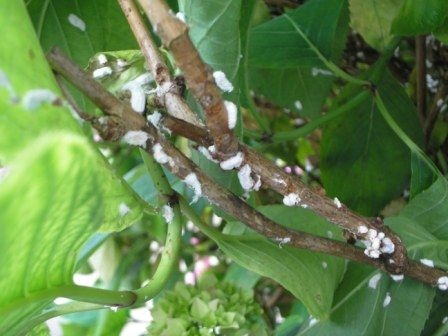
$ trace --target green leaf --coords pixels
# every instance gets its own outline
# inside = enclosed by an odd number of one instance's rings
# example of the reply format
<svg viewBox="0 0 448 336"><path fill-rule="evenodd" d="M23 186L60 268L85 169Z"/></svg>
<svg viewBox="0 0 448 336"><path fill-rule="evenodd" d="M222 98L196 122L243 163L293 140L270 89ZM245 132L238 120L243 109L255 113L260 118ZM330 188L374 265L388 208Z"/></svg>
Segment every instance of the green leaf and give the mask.
<svg viewBox="0 0 448 336"><path fill-rule="evenodd" d="M410 197L412 198L427 188L434 183L437 177L429 168L427 164L417 155L415 153L411 153L411 174L410 193Z"/></svg>
<svg viewBox="0 0 448 336"><path fill-rule="evenodd" d="M326 190L330 196L336 196L353 209L365 215L374 215L385 206L388 202L402 193L410 176L410 152L406 145L395 135L383 118L375 105L372 96L351 111L332 121L324 128L321 146L321 164L322 180ZM415 108L402 88L387 71L377 84L378 89L390 114L405 132L418 144L423 143L423 137Z"/></svg>
<svg viewBox="0 0 448 336"><path fill-rule="evenodd" d="M0 70L4 72L16 97L15 101L11 99L11 92L0 87L0 146L0 159L2 164L8 164L22 149L31 144L41 135L56 131L65 130L75 134L82 134L82 130L70 115L70 110L66 106L56 82L43 54L27 14L25 6L22 2L5 2L0 4L0 18L5 25L5 34L3 42L11 48L3 48L0 54ZM97 162L96 167L102 170L101 177L103 181L99 190L103 191L105 214L102 231L114 231L123 229L139 219L142 211L142 206L130 188L112 171L110 166L97 151L96 158ZM24 105L24 97L29 91L36 89L43 89L51 91L59 100L53 103L45 103L35 109L29 110ZM119 207L122 203L127 205L132 210L125 216L119 216Z"/></svg>
<svg viewBox="0 0 448 336"><path fill-rule="evenodd" d="M137 49L137 43L117 1L99 0L83 1L77 0L66 2L54 0L30 0L27 4L29 14L36 30L37 35L45 51L56 45L60 48L78 63L85 66L90 58L97 52L130 49ZM74 14L84 22L86 28L84 32L70 23L68 18L70 14Z"/></svg>
<svg viewBox="0 0 448 336"><path fill-rule="evenodd" d="M277 244L257 235L251 234L242 236L230 235L220 235L216 242L226 255L242 266L256 273L273 279L278 282L303 302L306 307L312 314L323 318L327 316L332 303L333 293L344 271L344 261L334 257L304 250L295 249L285 245ZM293 208L280 205L273 205L257 208L264 214L280 224L291 228L305 231L327 237L329 230L334 236L338 235L332 225L309 211L299 208Z"/></svg>
<svg viewBox="0 0 448 336"><path fill-rule="evenodd" d="M392 23L392 33L399 35L415 35L431 33L441 26L448 15L448 2L445 0L405 0L398 15Z"/></svg>
<svg viewBox="0 0 448 336"><path fill-rule="evenodd" d="M88 238L101 224L103 202L98 192L100 180L96 166L96 157L94 152L82 137L63 133L56 133L38 139L21 153L10 165L11 173L1 182L0 199L2 211L0 215L0 235L2 239L2 252L0 256L0 304L3 317L0 321L0 335L11 328L20 326L20 321L26 322L25 316L42 307L42 302L31 301L32 310L28 311L27 298L30 294L50 289L59 286L72 283L72 276L77 252ZM16 305L16 309L10 309L11 305Z"/></svg>
<svg viewBox="0 0 448 336"><path fill-rule="evenodd" d="M292 68L298 66L323 66L322 57L329 59L337 59L342 49L345 36L341 36L343 24L344 14L347 9L347 2L338 0L313 0L300 7L272 20L253 28L250 35L250 52L249 59L252 66L271 68ZM292 24L290 20L294 21L297 27ZM325 17L325 20L318 19Z"/></svg>
<svg viewBox="0 0 448 336"><path fill-rule="evenodd" d="M330 318L325 321L321 321L313 326L307 326L299 335L385 335L420 335L431 308L432 303L435 293L435 289L420 282L405 278L403 282L394 282L387 274L382 274L376 289L370 288L368 284L369 280L378 273L370 267L357 265L351 263L342 282L335 295L335 301ZM398 216L386 219L386 224L392 228L402 239L406 246L409 256L416 260L424 258L433 260L436 266L448 269L448 228L447 224L448 194L448 187L446 179L440 177L431 187L414 198ZM383 307L384 298L388 291L391 297L391 302L389 306Z"/></svg>
<svg viewBox="0 0 448 336"><path fill-rule="evenodd" d="M390 31L394 19L397 15L404 0L349 0L350 5L351 21L352 28L361 34L361 35L368 44L380 51L384 51L393 37Z"/></svg>
<svg viewBox="0 0 448 336"><path fill-rule="evenodd" d="M180 9L185 15L188 23L190 36L205 63L209 65L216 71L220 70L224 72L229 81L233 83L236 93L239 93L238 72L242 62L241 57L243 50L240 22L240 18L243 5L242 2L248 1L236 0L206 1L195 0L179 0Z"/></svg>
<svg viewBox="0 0 448 336"><path fill-rule="evenodd" d="M63 2L56 0L30 0L27 4L28 11L41 44L45 52L54 46L58 46L77 63L82 66L86 66L90 58L98 52L103 51L134 49L138 46L121 9L117 1L101 0L82 1L78 0ZM77 91L73 89L72 94L80 106L89 111L93 110L93 105ZM68 18L71 14L75 15L85 23L85 32L70 23Z"/></svg>
<svg viewBox="0 0 448 336"><path fill-rule="evenodd" d="M306 117L313 118L319 116L323 104L329 93L334 77L323 75L313 75L312 65L323 66L315 55L304 58L302 50L292 51L299 47L297 43L306 43L295 29L290 28L291 24L284 17L280 17L252 29L250 48L250 81L251 87L256 93L264 96L270 101L278 105ZM314 0L288 14L311 40L317 49L326 54L331 62L339 62L346 39L348 28L348 10L346 1L319 1ZM280 56L281 64L272 69L271 62L275 62ZM325 16L327 20L320 20L312 19L319 14ZM266 59L261 62L258 58L264 48L262 55L266 55ZM280 35L284 30L289 32L284 36ZM274 49L269 43L274 43L278 46ZM295 64L285 63L285 59ZM267 59L272 56L272 60Z"/></svg>
<svg viewBox="0 0 448 336"><path fill-rule="evenodd" d="M431 187L417 195L402 212L400 216L415 220L416 221L431 234L441 239L448 240L448 181L444 178L439 178Z"/></svg>
<svg viewBox="0 0 448 336"><path fill-rule="evenodd" d="M335 294L335 302L330 317L325 320L320 320L311 326L309 321L299 334L308 336L315 335L350 336L377 336L400 335L419 336L422 330L433 300L435 290L422 283L407 279L401 282L394 282L388 275L382 274L375 290L369 286L369 280L379 272L369 267L358 265L350 264L343 281ZM384 307L384 300L389 293L391 299L390 304Z"/></svg>

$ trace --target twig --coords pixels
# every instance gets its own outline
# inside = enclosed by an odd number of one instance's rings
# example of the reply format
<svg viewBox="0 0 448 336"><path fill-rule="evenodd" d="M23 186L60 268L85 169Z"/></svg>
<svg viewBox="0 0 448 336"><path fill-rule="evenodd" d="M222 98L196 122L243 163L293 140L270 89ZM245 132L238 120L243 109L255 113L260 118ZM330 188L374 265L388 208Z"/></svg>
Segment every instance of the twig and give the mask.
<svg viewBox="0 0 448 336"><path fill-rule="evenodd" d="M119 111L104 110L107 114L114 117L121 114L122 118L121 126L127 131L132 130L141 130L147 133L149 138L146 143L146 150L151 154L151 148L157 143L161 145L164 151L172 160L164 165L169 171L181 179L194 172L200 184L204 195L210 201L235 218L241 221L260 234L275 241L287 238L291 246L329 254L370 265L387 272L386 265L380 260L367 257L361 248L302 232L294 231L279 225L264 216L249 206L239 198L217 184L207 176L191 161L180 152L162 136L158 132L152 125L146 125L143 117L132 110L130 106L121 102L116 98L103 92L91 92L85 88L94 90L105 91L100 85L93 85L90 77L73 63L70 59L56 50L52 50L48 55L49 61L54 70L59 69L61 74L67 79L78 87L92 100L113 100L111 101L98 101L98 106L115 106ZM405 275L434 286L440 277L446 275L442 270L429 267L410 260L408 267L402 271ZM345 207L342 211L335 211L335 207L331 200L321 197L309 190L304 190L303 197L319 204L323 203L322 213L327 215L326 217L333 221L340 216L345 220L353 220L358 219L362 223L366 221L358 216L349 212ZM265 159L246 148L246 153L252 163L258 160L258 166ZM294 183L293 178L282 172L279 178L285 181L290 181ZM259 169L264 172L273 171L273 167L268 165L265 169ZM286 187L281 183L277 183L276 187L281 190ZM136 129L135 125L144 125Z"/></svg>
<svg viewBox="0 0 448 336"><path fill-rule="evenodd" d="M166 108L168 112L175 117L196 125L200 125L201 123L196 116L189 108L185 101L180 94L179 88L175 83L172 78L168 68L164 60L161 56L145 25L144 24L134 3L132 0L118 0L119 3L128 21L146 60L146 63L158 86L159 92L164 93L158 95L159 103Z"/></svg>
<svg viewBox="0 0 448 336"><path fill-rule="evenodd" d="M421 124L423 126L425 125L426 113L426 39L425 35L420 35L415 38L416 66L416 87L417 103L417 107Z"/></svg>
<svg viewBox="0 0 448 336"><path fill-rule="evenodd" d="M207 127L214 141L217 151L224 159L234 155L238 149L238 141L234 136L232 131L228 126L228 114L220 92L208 67L202 60L197 50L190 39L188 33L188 27L181 21L174 16L164 1L160 0L150 0L152 1L138 0L155 30L162 40L164 44L171 52L178 65L182 70L186 80L186 84L204 111L207 119ZM130 21L131 26L137 24Z"/></svg>

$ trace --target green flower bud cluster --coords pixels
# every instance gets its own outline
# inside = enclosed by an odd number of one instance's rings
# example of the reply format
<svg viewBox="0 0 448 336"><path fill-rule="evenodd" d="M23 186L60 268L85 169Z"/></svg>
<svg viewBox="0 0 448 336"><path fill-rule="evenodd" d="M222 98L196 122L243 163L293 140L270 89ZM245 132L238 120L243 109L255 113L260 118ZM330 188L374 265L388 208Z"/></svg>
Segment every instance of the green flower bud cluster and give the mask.
<svg viewBox="0 0 448 336"><path fill-rule="evenodd" d="M239 336L248 335L269 335L268 330L262 318L262 310L254 298L252 291L243 290L228 282L219 282L212 274L204 274L196 287L179 282L172 291L166 291L161 299L157 301L152 311L153 320L148 329L150 335L165 336L174 335L187 336L232 335Z"/></svg>

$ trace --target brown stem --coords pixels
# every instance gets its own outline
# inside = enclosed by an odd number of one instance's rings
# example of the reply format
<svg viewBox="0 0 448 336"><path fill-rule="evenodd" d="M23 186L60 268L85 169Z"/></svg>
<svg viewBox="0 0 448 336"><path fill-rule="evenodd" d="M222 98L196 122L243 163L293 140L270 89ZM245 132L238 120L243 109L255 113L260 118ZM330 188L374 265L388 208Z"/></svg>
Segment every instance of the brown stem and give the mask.
<svg viewBox="0 0 448 336"><path fill-rule="evenodd" d="M426 38L423 34L415 38L416 58L416 84L417 106L421 125L425 125L426 113Z"/></svg>
<svg viewBox="0 0 448 336"><path fill-rule="evenodd" d="M228 126L228 115L220 91L216 85L213 76L208 67L202 60L197 50L194 46L188 34L188 27L181 21L175 17L167 5L163 0L138 0L155 30L162 40L165 46L169 48L180 69L182 69L188 87L204 111L207 119L207 127L214 141L218 153L225 158L235 155L238 149L238 141L234 136L232 131Z"/></svg>
<svg viewBox="0 0 448 336"><path fill-rule="evenodd" d="M264 236L274 240L289 238L291 246L329 254L373 266L384 271L388 271L383 261L367 257L361 248L302 232L294 231L279 225L262 215L239 198L217 184L206 175L191 161L180 152L169 142L151 125L146 124L144 117L136 113L127 105L108 93L82 70L64 55L54 48L48 55L49 62L53 69L61 74L76 86L100 107L108 107L103 111L111 117L121 116L122 120L120 124L124 129L119 130L120 134L125 131L138 129L148 133L149 139L146 145L149 152L154 144L160 143L166 154L172 158L173 163L168 163L164 166L179 178L183 179L190 173L195 173L201 185L204 197L235 218L241 221L254 230ZM438 278L445 275L444 271L423 265L414 261L410 261L403 274L410 277L434 286L437 282ZM251 157L255 155L249 149L245 152ZM283 179L290 178L289 176L279 176ZM139 124L140 128L134 128ZM348 210L342 212L347 214ZM171 118L172 123L175 119Z"/></svg>
<svg viewBox="0 0 448 336"><path fill-rule="evenodd" d="M156 82L160 88L168 88L161 90L168 91L158 97L161 103L167 110L170 114L177 118L187 121L196 125L200 125L201 123L196 116L189 108L185 101L180 94L179 88L175 83L172 78L168 68L164 60L161 56L144 23L133 1L134 0L118 0L119 3L126 17L143 54L146 60L147 65Z"/></svg>

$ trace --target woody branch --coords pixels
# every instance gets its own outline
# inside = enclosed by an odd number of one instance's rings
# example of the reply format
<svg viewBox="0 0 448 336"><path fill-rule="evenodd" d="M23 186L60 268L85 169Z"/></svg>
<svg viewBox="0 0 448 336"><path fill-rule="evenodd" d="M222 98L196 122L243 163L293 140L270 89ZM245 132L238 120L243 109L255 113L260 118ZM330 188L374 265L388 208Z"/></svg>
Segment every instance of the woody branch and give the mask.
<svg viewBox="0 0 448 336"><path fill-rule="evenodd" d="M60 74L76 86L111 118L115 120L114 127L107 132L111 139L116 141L129 131L138 130L146 134L145 140L141 145L149 154L154 155L153 149L158 143L162 149L166 160L164 166L179 178L184 179L193 173L200 184L203 196L233 217L241 221L260 234L275 241L287 241L290 246L328 254L371 265L386 272L386 266L380 260L367 257L360 248L340 242L285 228L267 218L252 208L239 198L217 184L209 178L191 161L186 157L161 135L155 127L146 123L144 117L133 111L131 107L108 92L85 72L57 49L53 49L47 56L52 69ZM414 261L410 261L404 275L434 286L445 273L441 270L429 267ZM165 125L180 123L182 127L187 126L185 122L169 117ZM196 129L192 134L199 134L203 131ZM97 128L105 126L93 123ZM192 124L191 128L198 128Z"/></svg>
<svg viewBox="0 0 448 336"><path fill-rule="evenodd" d="M239 149L244 155L244 159L238 167L248 165L255 178L260 178L263 185L269 187L285 197L285 204L307 207L347 231L356 238L371 241L375 238L375 233L384 233L385 238L390 240L393 245L392 258L388 258L385 264L389 271L400 275L407 266L407 259L406 250L401 240L394 232L384 225L381 219L370 220L362 217L352 212L338 201L330 199L311 190L298 178L288 175L260 154L238 142L228 127L227 112L220 93L208 68L204 63L189 37L187 25L176 18L163 0L138 0L159 36L172 53L178 65L183 71L187 85L206 113L207 121L207 129L213 142L207 143L208 146L215 144L218 153L227 153L220 158L226 158L236 154ZM150 44L155 49L155 45L143 24L132 0L119 0L132 29L141 33L137 35L137 39L143 49ZM367 250L370 256L378 257L378 250ZM152 57L145 57L150 68L154 68ZM169 112L175 116L176 112ZM190 114L195 114L190 110Z"/></svg>

